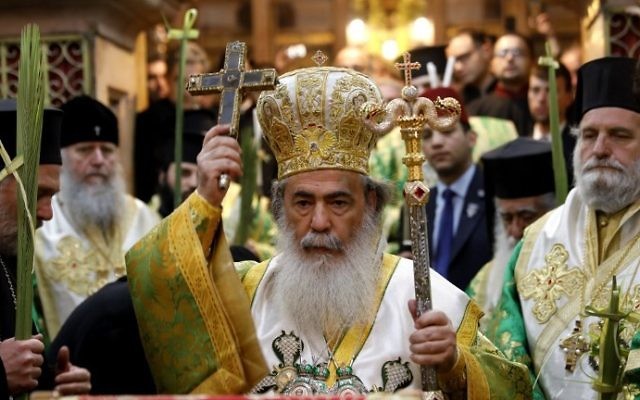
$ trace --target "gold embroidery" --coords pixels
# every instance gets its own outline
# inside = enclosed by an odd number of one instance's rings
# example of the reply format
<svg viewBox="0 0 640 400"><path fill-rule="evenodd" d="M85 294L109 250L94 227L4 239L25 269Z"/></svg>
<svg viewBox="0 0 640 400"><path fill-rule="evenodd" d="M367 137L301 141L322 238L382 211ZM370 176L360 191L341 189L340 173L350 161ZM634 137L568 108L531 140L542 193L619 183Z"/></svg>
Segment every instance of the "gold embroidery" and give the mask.
<svg viewBox="0 0 640 400"><path fill-rule="evenodd" d="M509 331L505 331L500 335L499 339L499 347L506 357L506 358L510 360L514 360L517 354L514 354L514 350L518 348L522 347L522 342L510 340L512 339L512 335Z"/></svg>
<svg viewBox="0 0 640 400"><path fill-rule="evenodd" d="M280 82L275 91L263 92L258 101L257 107L258 117L266 138L270 145L278 162L278 173L279 179L304 171L320 169L337 169L368 173L368 157L375 144L377 137L364 125L362 108L365 103L381 103L381 95L374 83L366 76L351 70L331 67L315 67L293 71L280 77Z"/></svg>
<svg viewBox="0 0 640 400"><path fill-rule="evenodd" d="M585 276L581 269L575 267L570 269L567 265L568 253L562 244L555 244L545 256L545 266L540 269L536 269L528 273L522 280L519 285L519 290L524 299L533 298L535 304L532 309L532 313L539 323L546 323L549 319L557 310L556 301L564 294L569 297L580 294L585 284Z"/></svg>
<svg viewBox="0 0 640 400"><path fill-rule="evenodd" d="M125 265L123 255L117 260L109 260L102 256L94 249L86 250L82 241L75 237L67 236L59 241L57 248L59 255L45 265L45 274L54 281L64 283L70 291L78 295L87 296L95 292L113 279L112 272L117 278L125 274Z"/></svg>
<svg viewBox="0 0 640 400"><path fill-rule="evenodd" d="M306 168L316 169L317 167L321 166L324 161L332 158L333 152L337 141L333 132L323 130L322 128L315 127L308 129L307 135L295 137L295 153L303 156L292 159L292 161L297 161L301 163L295 167L301 169L305 168L305 164L307 164Z"/></svg>

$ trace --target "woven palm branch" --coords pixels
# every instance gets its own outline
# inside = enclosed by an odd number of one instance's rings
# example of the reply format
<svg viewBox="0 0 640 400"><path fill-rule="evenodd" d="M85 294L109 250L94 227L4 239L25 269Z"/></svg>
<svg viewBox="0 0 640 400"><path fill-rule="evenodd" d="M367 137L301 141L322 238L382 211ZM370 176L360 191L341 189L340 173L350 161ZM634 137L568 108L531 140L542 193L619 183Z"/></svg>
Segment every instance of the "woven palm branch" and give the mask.
<svg viewBox="0 0 640 400"><path fill-rule="evenodd" d="M18 245L16 335L16 339L25 339L31 337L32 331L33 276L35 220L31 217L35 215L37 199L38 168L44 107L44 85L42 67L42 52L40 42L40 34L38 26L29 24L23 28L21 37L17 111L17 154L23 156L24 164L18 171L18 185L20 189L18 193Z"/></svg>

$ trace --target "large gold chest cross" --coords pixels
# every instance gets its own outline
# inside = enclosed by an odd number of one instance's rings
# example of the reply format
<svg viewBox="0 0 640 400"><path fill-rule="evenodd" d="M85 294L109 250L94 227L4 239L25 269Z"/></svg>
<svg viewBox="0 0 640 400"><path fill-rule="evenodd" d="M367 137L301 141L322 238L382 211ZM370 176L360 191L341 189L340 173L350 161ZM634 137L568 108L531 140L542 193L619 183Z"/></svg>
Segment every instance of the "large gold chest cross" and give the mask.
<svg viewBox="0 0 640 400"><path fill-rule="evenodd" d="M251 91L274 90L277 82L277 75L275 69L261 69L244 71L246 52L246 43L235 41L227 44L225 55L224 67L220 72L191 75L188 81L187 90L191 95L199 95L215 93L221 93L218 115L218 124L229 124L232 137L237 137L241 103L245 92Z"/></svg>
<svg viewBox="0 0 640 400"><path fill-rule="evenodd" d="M545 256L545 264L543 268L533 270L526 275L518 284L518 290L524 299L532 298L534 302L532 310L534 316L539 323L546 323L557 310L556 302L564 295L570 298L580 294L584 288L586 277L579 267L570 268L567 264L568 253L562 244L554 244L549 252Z"/></svg>

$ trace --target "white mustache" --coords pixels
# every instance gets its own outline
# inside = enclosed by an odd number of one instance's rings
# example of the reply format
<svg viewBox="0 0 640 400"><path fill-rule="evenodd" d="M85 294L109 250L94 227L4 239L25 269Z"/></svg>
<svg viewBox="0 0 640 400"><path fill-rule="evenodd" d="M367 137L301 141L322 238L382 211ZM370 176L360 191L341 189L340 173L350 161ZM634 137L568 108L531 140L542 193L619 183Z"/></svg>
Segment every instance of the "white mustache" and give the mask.
<svg viewBox="0 0 640 400"><path fill-rule="evenodd" d="M316 248L325 248L331 250L343 250L343 244L341 240L332 234L328 233L309 232L301 239L300 244L303 249Z"/></svg>
<svg viewBox="0 0 640 400"><path fill-rule="evenodd" d="M625 170L624 166L618 161L612 158L604 159L600 159L592 158L586 162L583 166L582 171L587 172L593 169L605 167L614 169L623 173Z"/></svg>

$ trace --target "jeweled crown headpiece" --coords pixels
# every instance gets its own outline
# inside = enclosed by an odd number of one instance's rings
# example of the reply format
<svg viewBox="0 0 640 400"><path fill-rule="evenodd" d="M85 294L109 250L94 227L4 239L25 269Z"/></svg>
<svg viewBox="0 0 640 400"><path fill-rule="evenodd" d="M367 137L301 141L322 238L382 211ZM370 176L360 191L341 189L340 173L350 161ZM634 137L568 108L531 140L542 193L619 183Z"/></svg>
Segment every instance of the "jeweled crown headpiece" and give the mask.
<svg viewBox="0 0 640 400"><path fill-rule="evenodd" d="M336 169L352 171L368 175L368 161L370 153L376 142L377 137L364 123L362 105L368 102L383 103L379 89L371 79L365 75L349 69L320 66L295 70L279 77L279 83L274 91L262 92L258 100L257 107L258 118L266 139L276 158L278 165L278 180L298 173L320 169Z"/></svg>

